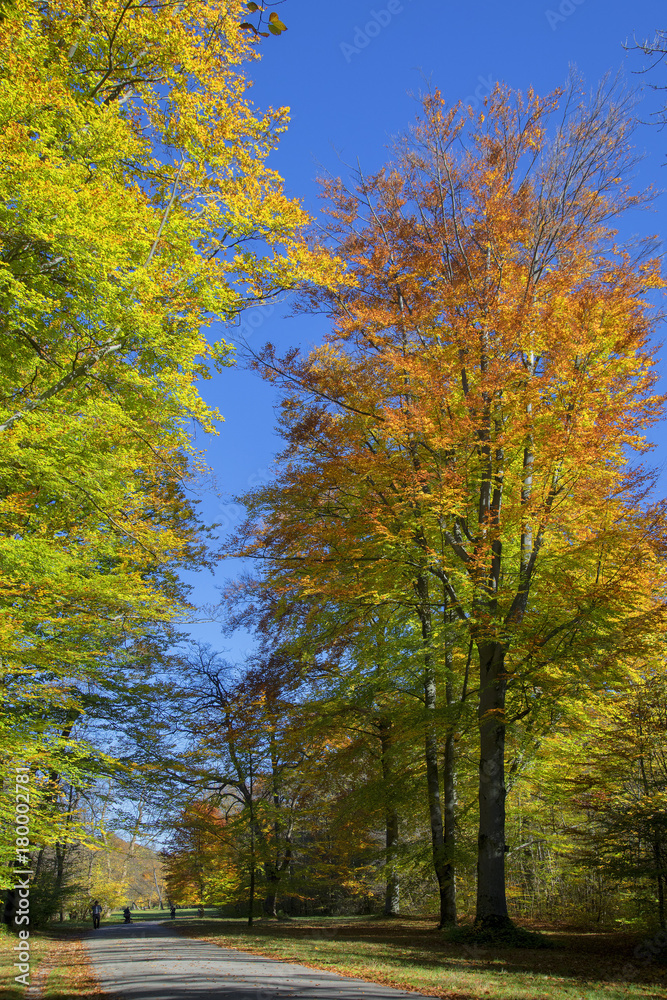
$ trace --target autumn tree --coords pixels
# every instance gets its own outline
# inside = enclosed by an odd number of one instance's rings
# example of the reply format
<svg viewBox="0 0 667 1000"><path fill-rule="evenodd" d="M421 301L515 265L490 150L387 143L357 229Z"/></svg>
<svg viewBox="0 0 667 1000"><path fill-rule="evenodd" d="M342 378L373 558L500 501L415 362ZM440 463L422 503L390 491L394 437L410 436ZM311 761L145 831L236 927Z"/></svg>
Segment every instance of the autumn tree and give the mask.
<svg viewBox="0 0 667 1000"><path fill-rule="evenodd" d="M188 657L187 684L179 689L179 704L176 710L177 724L189 742L188 767L211 805L221 809L231 831L236 830L246 842L246 862L249 874L250 914L252 918L255 889L262 885L265 891L264 909L268 916L276 916L277 895L292 860L292 840L302 788L297 766L304 753L296 722L293 694L298 685L287 664L278 657L236 668L207 647L196 647Z"/></svg>
<svg viewBox="0 0 667 1000"><path fill-rule="evenodd" d="M350 790L338 808L344 815L356 804L364 809L366 830L383 827L382 866L385 878L384 915L395 916L400 913L401 877L406 868L414 868L415 830L429 826L420 792L424 769L421 743L424 709L414 655L407 654L403 645L403 662L397 666L392 652L382 648L370 650L372 658L367 662L368 644L359 644L348 662L342 663L338 672L326 685L320 684L320 703L315 702L313 708L320 713L322 724L328 724L332 746L326 765L329 772L347 767ZM453 815L447 830L450 839L447 845L445 883L448 912L456 916L455 877L455 823ZM447 729L447 719L440 720L443 729Z"/></svg>
<svg viewBox="0 0 667 1000"><path fill-rule="evenodd" d="M225 634L244 628L253 633L261 651L259 660L269 661L276 649L295 664L304 682L298 699L303 706L299 728L309 744L322 750L313 756L308 781L326 786L335 771L346 791L325 807L334 826L359 803L358 825L369 831L383 825L382 869L386 876L385 913L395 915L399 912L401 855L400 820L413 811L412 786L405 769L407 758L413 759L413 741L420 724L419 669L415 662L414 623L409 616L341 592L328 600L297 586L289 568L274 565L266 576L258 577L248 574L234 580L224 589L217 613Z"/></svg>
<svg viewBox="0 0 667 1000"><path fill-rule="evenodd" d="M569 804L571 831L565 854L571 864L592 868L609 884L619 886L618 894L633 901L635 912L650 913L664 929L666 916L667 856L667 814L664 789L666 765L665 721L667 710L664 665L659 659L640 659L629 662L626 683L588 697L577 725L568 734L560 726L545 742L545 760L535 768L534 780L541 781L556 802ZM570 763L569 774L558 773L548 756L566 752Z"/></svg>
<svg viewBox="0 0 667 1000"><path fill-rule="evenodd" d="M583 674L594 687L623 670L624 657L662 629L663 514L647 500L650 479L628 456L646 450L644 434L662 413L649 337L653 326L647 293L663 284L656 261L615 241L613 220L642 201L623 181L632 165L632 110L624 96L605 84L588 99L574 85L546 100L497 88L476 122L459 108L448 110L438 92L426 96L421 117L396 152L396 161L372 177L359 177L353 190L334 180L324 186L333 220L328 231L331 248L347 261L349 280L334 292L313 289L313 301L329 307L334 327L324 346L302 360L295 351L279 360L270 347L254 362L262 374L284 386L283 427L288 446L276 482L250 495L255 535L245 551L288 569L305 595L352 592L369 601L410 603L420 622L425 703L432 711L447 674L467 687L471 651L476 651L479 749L478 923L490 927L508 924L505 890L505 743L508 724L528 716L544 691L556 691ZM435 860L442 851L436 731L427 723L424 738Z"/></svg>
<svg viewBox="0 0 667 1000"><path fill-rule="evenodd" d="M174 636L173 618L186 607L185 595L175 573L178 562L200 562L200 542L195 538L198 527L180 487L154 488L153 473L136 468L131 479L117 469L133 452L124 450L120 433L116 445L106 441L100 454L100 475L87 492L113 486L125 503L122 525L112 525L94 502L83 501L74 509L46 497L55 497L63 476L86 481L82 467L46 470L30 499L31 508L1 541L5 570L13 566L13 578L6 577L2 693L3 772L10 777L15 763L30 767L31 833L33 845L51 845L58 857L83 834L71 810L77 807L78 794L71 800L72 788L82 790L99 775L108 775L118 764L118 731L126 730L139 701L147 696L154 660ZM130 753L127 765L135 774L140 761ZM103 472L104 452L112 453ZM13 837L8 839L6 848L11 854Z"/></svg>
<svg viewBox="0 0 667 1000"><path fill-rule="evenodd" d="M166 888L169 900L181 905L219 905L232 901L242 900L247 890L246 851L239 847L237 832L221 810L208 799L192 802L174 817L169 846L162 855L165 873Z"/></svg>
<svg viewBox="0 0 667 1000"><path fill-rule="evenodd" d="M653 89L665 91L665 82L658 83L653 82L655 78L654 70L664 64L667 58L667 30L658 28L652 38L647 37L643 40L635 40L634 49L642 53L647 59L641 72L651 74L648 78ZM658 124L663 127L667 120L667 102L654 114Z"/></svg>
<svg viewBox="0 0 667 1000"><path fill-rule="evenodd" d="M240 0L133 5L109 0L61 5L20 0L4 8L0 20L0 146L4 168L0 182L0 437L0 531L3 730L2 775L10 777L16 761L32 767L35 837L48 837L55 829L36 807L52 798L55 774L77 783L91 772L91 747L76 747L76 721L85 712L81 692L103 701L102 690L118 690L134 644L153 632L173 640L173 621L186 607L186 593L176 576L179 565L202 566L205 536L188 493L201 466L187 434L191 418L210 431L216 415L198 396L197 382L208 375L210 364L228 364L229 344L208 345L205 332L215 316L231 323L243 307L292 286L315 260L296 245L293 234L306 217L265 162L287 122L286 108L259 113L247 102L244 63L258 55L254 33L242 25L250 11ZM276 34L285 29L276 13L257 6L257 26Z"/></svg>
<svg viewBox="0 0 667 1000"><path fill-rule="evenodd" d="M306 220L301 209L283 196L279 177L264 162L286 124L285 108L257 115L244 96L246 80L239 66L257 53L238 20L244 5L234 0L206 3L129 6L110 2L66 8L24 2L13 4L3 19L0 109L6 167L0 192L0 228L3 244L5 414L1 426L6 433L30 413L58 406L72 412L105 385L129 414L139 416L152 399L161 403L161 412L211 420L193 385L204 357L226 357L226 344L210 349L202 333L214 315L230 318L247 302L293 284L305 259L292 240L294 228Z"/></svg>

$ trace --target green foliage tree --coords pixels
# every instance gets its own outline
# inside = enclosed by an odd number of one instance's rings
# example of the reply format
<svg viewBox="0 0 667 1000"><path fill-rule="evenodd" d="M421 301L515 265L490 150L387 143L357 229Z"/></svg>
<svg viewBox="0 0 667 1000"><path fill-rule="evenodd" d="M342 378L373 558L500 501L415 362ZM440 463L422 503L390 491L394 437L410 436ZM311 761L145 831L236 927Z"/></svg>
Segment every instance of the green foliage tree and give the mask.
<svg viewBox="0 0 667 1000"><path fill-rule="evenodd" d="M621 914L625 920L650 919L665 927L665 880L667 876L667 813L665 797L665 772L667 748L665 740L666 701L664 665L659 661L636 659L628 664L626 683L587 697L578 710L545 734L543 752L530 770L534 789L537 785L563 817L547 841L559 853L563 870L569 867L581 880L583 873L593 873L608 892L613 886ZM566 754L571 766L565 775L553 762ZM599 906L604 910L607 903L601 900Z"/></svg>

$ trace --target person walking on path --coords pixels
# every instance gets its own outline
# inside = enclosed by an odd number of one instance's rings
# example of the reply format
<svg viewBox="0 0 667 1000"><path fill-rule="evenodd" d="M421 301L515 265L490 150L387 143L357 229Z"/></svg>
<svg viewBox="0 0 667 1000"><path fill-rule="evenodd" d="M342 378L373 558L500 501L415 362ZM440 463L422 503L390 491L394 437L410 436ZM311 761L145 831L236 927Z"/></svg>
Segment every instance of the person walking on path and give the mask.
<svg viewBox="0 0 667 1000"><path fill-rule="evenodd" d="M98 929L100 927L100 923L102 911L102 907L97 900L95 900L92 907L93 925L94 929Z"/></svg>

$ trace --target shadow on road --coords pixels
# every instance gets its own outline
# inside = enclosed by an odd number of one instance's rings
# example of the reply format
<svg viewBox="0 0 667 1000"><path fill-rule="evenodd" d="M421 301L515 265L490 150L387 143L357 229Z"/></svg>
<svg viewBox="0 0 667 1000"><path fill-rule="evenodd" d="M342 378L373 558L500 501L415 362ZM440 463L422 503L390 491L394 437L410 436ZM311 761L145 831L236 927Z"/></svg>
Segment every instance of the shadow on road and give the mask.
<svg viewBox="0 0 667 1000"><path fill-rule="evenodd" d="M102 988L112 996L128 1000L197 1000L206 996L213 1000L286 1000L291 997L300 1000L399 1000L417 995L370 983L238 951L218 947L209 943L182 937L161 921L130 924L110 924L88 932L84 939Z"/></svg>

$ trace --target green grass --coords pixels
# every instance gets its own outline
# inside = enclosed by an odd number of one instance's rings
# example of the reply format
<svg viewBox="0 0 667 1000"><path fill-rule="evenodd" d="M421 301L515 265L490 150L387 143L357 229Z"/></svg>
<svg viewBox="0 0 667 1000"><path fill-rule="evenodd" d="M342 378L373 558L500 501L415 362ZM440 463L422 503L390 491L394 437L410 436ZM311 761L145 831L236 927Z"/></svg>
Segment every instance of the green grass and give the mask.
<svg viewBox="0 0 667 1000"><path fill-rule="evenodd" d="M89 928L89 923L80 921L53 922L40 929L30 929L30 985L39 985L41 1000L89 1000L103 996L93 975L87 954L81 943L81 931ZM25 987L15 982L14 977L18 970L12 968L15 959L13 949L18 940L15 935L2 929L0 933L0 997L4 1000L25 1000Z"/></svg>
<svg viewBox="0 0 667 1000"><path fill-rule="evenodd" d="M52 953L49 958L54 963L42 987L42 1000L92 1000L92 998L103 996L93 972L87 953L80 939L63 938L56 934L54 941L57 945L56 954Z"/></svg>
<svg viewBox="0 0 667 1000"><path fill-rule="evenodd" d="M19 970L13 967L13 963L17 961L14 947L18 942L18 937L2 928L0 932L0 996L5 1000L23 1000L25 993L25 987L21 984L15 982L15 976L19 974ZM45 958L51 946L51 942L48 937L38 931L31 931L29 939L30 945L30 982L33 982L35 974L41 961Z"/></svg>
<svg viewBox="0 0 667 1000"><path fill-rule="evenodd" d="M448 942L431 919L413 918L386 920L376 918L320 919L301 918L284 921L257 921L251 929L241 920L215 919L176 921L176 927L184 934L219 944L307 965L452 1000L621 1000L627 998L667 1000L667 975L659 964L644 965L632 957L636 937L625 933L587 933L540 929L554 947L536 949Z"/></svg>

